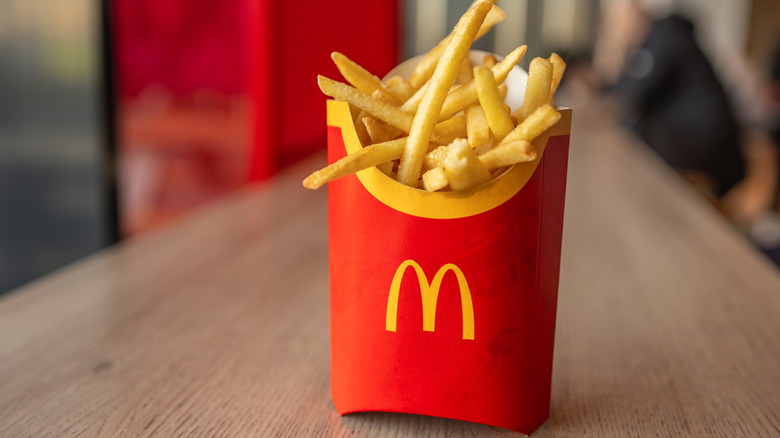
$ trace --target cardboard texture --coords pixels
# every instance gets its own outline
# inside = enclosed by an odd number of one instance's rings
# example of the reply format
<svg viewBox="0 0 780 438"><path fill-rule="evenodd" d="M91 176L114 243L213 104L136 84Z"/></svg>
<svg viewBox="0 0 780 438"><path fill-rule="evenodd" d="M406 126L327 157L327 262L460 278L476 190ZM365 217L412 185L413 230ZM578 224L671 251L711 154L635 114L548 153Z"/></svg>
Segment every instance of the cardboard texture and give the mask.
<svg viewBox="0 0 780 438"><path fill-rule="evenodd" d="M541 160L517 166L481 190L458 193L429 193L401 185L373 168L329 182L329 227L332 399L339 414L361 411L385 411L429 415L488 424L528 434L540 426L549 415L553 348L571 110L565 109L561 120L536 147L544 151ZM334 162L360 147L346 102L328 101L328 162Z"/></svg>

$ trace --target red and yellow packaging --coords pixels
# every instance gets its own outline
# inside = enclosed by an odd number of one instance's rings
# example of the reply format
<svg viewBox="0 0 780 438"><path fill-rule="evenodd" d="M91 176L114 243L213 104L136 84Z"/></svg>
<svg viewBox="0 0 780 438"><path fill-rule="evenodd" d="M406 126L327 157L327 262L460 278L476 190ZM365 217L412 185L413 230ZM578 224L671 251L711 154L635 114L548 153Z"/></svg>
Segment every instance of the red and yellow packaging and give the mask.
<svg viewBox="0 0 780 438"><path fill-rule="evenodd" d="M430 415L487 424L530 434L549 417L552 364L571 110L561 109L562 119L534 143L541 158L515 167L478 189L462 192L428 192L404 186L373 167L328 183L329 229L332 399L338 412L383 411ZM361 148L347 102L327 101L329 164Z"/></svg>

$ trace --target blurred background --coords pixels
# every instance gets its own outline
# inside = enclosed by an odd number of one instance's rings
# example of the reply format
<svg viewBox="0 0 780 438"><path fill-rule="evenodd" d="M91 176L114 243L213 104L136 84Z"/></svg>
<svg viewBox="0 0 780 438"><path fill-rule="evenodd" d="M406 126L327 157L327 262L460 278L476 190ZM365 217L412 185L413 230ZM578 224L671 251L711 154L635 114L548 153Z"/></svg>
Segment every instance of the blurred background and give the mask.
<svg viewBox="0 0 780 438"><path fill-rule="evenodd" d="M429 50L450 31L472 0L351 0L283 2L256 0L0 0L0 294L122 239L154 230L248 183L267 180L287 166L325 148L325 99L316 87L316 74L341 79L329 56L336 49L381 77L401 60ZM767 255L780 261L780 220L778 216L778 122L780 115L780 1L770 0L498 0L508 18L475 44L475 48L505 54L523 43L530 47L522 66L535 57L557 52L570 64L556 102L576 109L601 110L643 139ZM700 111L712 108L714 125L732 127L716 150L708 140ZM671 143L691 145L682 152L663 148ZM692 119L683 134L673 121Z"/></svg>

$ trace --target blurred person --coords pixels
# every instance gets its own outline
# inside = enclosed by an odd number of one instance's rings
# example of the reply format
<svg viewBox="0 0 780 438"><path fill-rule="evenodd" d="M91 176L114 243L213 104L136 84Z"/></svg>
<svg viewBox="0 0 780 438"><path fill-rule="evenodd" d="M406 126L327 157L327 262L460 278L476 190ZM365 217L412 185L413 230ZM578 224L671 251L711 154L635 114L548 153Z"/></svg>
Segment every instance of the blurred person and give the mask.
<svg viewBox="0 0 780 438"><path fill-rule="evenodd" d="M780 148L780 41L778 41L771 63L769 84L767 88L769 100L768 111L770 115L767 119L769 131L772 133L772 138L776 147ZM780 192L775 200L775 207L780 207ZM780 6L777 11L780 15ZM780 17L778 17L778 21L780 21Z"/></svg>
<svg viewBox="0 0 780 438"><path fill-rule="evenodd" d="M766 213L778 207L777 202L780 167L777 138L779 112L778 108L780 101L773 97L773 83L780 80L767 77L765 69L755 68L743 54L734 54L729 60L725 74L727 89L734 102L738 118L743 127L743 150L747 163L747 177L725 197L723 205L730 218L747 230Z"/></svg>
<svg viewBox="0 0 780 438"><path fill-rule="evenodd" d="M752 203L741 200L743 202L736 203L737 211L744 214L752 240L780 267L780 40L771 59L768 78L760 89L756 101L756 107L759 108L757 120L752 129L752 140L750 148L759 171L756 176L759 195L763 193L763 197L755 196L756 200Z"/></svg>
<svg viewBox="0 0 780 438"><path fill-rule="evenodd" d="M743 53L734 53L725 64L724 77L728 86L727 90L733 98L739 119L745 130L743 150L747 160L747 177L724 198L722 205L729 217L748 234L755 244L780 266L780 58L780 40L777 40L773 54L767 58L769 62L761 66L754 66ZM780 24L780 5L778 5L776 19Z"/></svg>
<svg viewBox="0 0 780 438"><path fill-rule="evenodd" d="M674 13L654 21L640 2L633 2L618 11L608 13L605 20L595 66L607 84L606 91L617 98L626 121L636 134L670 165L677 170L700 191L714 199L720 198L745 177L745 162L740 150L740 129L726 94L713 69L695 39L693 22Z"/></svg>

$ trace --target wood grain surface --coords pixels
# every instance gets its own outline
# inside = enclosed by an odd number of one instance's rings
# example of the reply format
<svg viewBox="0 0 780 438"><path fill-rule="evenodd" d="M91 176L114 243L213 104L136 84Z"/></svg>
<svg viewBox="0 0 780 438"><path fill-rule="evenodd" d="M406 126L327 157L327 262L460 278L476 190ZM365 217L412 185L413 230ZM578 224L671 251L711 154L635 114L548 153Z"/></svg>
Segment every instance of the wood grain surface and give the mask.
<svg viewBox="0 0 780 438"><path fill-rule="evenodd" d="M326 191L302 190L299 180L325 160L319 155L264 185L250 187L163 229L125 242L0 298L0 437L223 437L268 436L404 437L519 436L515 432L464 422L404 414L368 413L338 417L329 399L327 219ZM552 416L533 437L780 436L780 274L669 170L596 111L582 112L574 116L553 381Z"/></svg>

